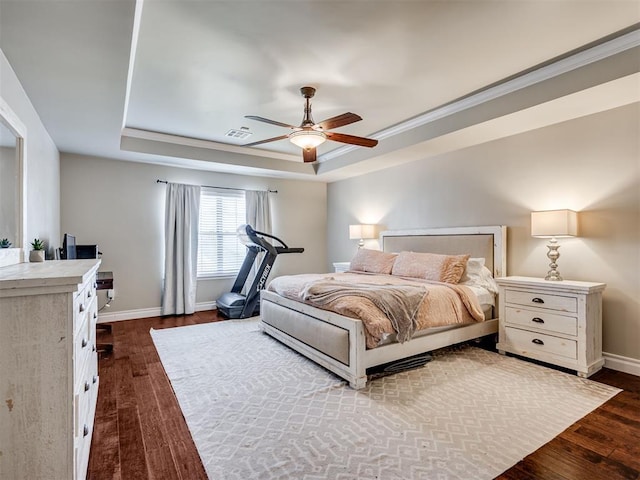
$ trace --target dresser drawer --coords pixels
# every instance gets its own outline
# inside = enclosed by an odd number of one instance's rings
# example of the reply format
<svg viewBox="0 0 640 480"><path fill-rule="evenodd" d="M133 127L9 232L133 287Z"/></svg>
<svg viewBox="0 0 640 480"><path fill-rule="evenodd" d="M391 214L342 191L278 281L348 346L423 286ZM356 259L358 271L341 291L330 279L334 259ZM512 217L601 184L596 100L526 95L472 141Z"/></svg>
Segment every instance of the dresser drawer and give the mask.
<svg viewBox="0 0 640 480"><path fill-rule="evenodd" d="M86 426L92 425L93 419L90 414L93 410L93 400L97 391L98 383L98 379L96 370L94 366L94 362L90 361L95 358L92 356L86 364L81 376L75 387L74 402L75 411L76 415L75 420L75 437L80 440L88 435Z"/></svg>
<svg viewBox="0 0 640 480"><path fill-rule="evenodd" d="M74 338L74 353L73 357L74 363L74 389L78 389L80 382L84 382L85 371L91 362L97 362L96 343L96 332L94 316L97 306L95 298L91 303L90 308L87 312L83 322L76 334Z"/></svg>
<svg viewBox="0 0 640 480"><path fill-rule="evenodd" d="M512 346L524 355L534 352L541 354L548 354L560 356L572 359L577 359L577 341L566 339L545 334L509 327L505 327L505 337L506 343Z"/></svg>
<svg viewBox="0 0 640 480"><path fill-rule="evenodd" d="M74 435L76 443L80 443L84 437L88 436L88 427L87 418L90 406L90 384L85 384L86 380L83 377L74 395L74 411L75 415L74 428ZM89 390L85 391L85 385L89 386Z"/></svg>
<svg viewBox="0 0 640 480"><path fill-rule="evenodd" d="M77 478L81 479L85 478L88 464L97 398L99 379L97 373L97 354L94 353L88 364L81 383L81 388L76 390L75 401L76 420L74 446L74 462L75 460Z"/></svg>
<svg viewBox="0 0 640 480"><path fill-rule="evenodd" d="M75 449L74 447L75 455L75 459L76 479L85 479L87 471L93 427L92 424L86 424L87 430L87 435L76 439Z"/></svg>
<svg viewBox="0 0 640 480"><path fill-rule="evenodd" d="M521 291L506 289L506 304L516 304L520 305L574 313L577 312L577 299L574 297L554 295L539 293L532 291Z"/></svg>
<svg viewBox="0 0 640 480"><path fill-rule="evenodd" d="M77 380L82 373L86 364L86 360L93 349L91 330L91 323L85 315L84 321L74 336L74 350L73 354L74 370L74 376Z"/></svg>
<svg viewBox="0 0 640 480"><path fill-rule="evenodd" d="M74 332L78 332L79 328L81 328L87 316L90 305L90 301L87 301L87 296L86 292L87 288L85 288L78 293L74 298L73 303L73 318Z"/></svg>
<svg viewBox="0 0 640 480"><path fill-rule="evenodd" d="M98 316L98 308L97 297L94 297L89 307L88 313L87 313L90 332L90 337L93 349L95 350L97 344L96 341L96 328Z"/></svg>
<svg viewBox="0 0 640 480"><path fill-rule="evenodd" d="M84 288L85 303L90 304L93 299L97 296L96 285L96 284L95 280L93 280L87 284L85 290Z"/></svg>
<svg viewBox="0 0 640 480"><path fill-rule="evenodd" d="M505 307L506 316L505 320L508 325L514 325L529 328L535 328L539 330L577 336L577 317L560 315L548 312L541 309L528 309L512 307Z"/></svg>

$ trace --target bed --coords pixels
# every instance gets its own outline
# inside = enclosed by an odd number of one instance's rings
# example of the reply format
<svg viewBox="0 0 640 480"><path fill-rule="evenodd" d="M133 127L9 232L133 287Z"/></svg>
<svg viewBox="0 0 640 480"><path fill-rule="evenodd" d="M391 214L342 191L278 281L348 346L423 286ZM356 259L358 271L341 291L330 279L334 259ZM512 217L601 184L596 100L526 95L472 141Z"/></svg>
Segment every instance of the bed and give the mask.
<svg viewBox="0 0 640 480"><path fill-rule="evenodd" d="M338 314L264 289L261 295L261 324L264 332L348 381L350 386L355 389L364 388L367 382L367 369L400 360L440 348L496 333L498 329L497 315L499 298L495 297L495 304L483 321L419 331L407 342L386 341L374 348L367 348L364 327L361 320ZM450 255L460 255L467 254L471 257L485 259L485 265L495 277L506 275L506 226L482 226L393 231L388 231L380 233L380 244L382 252L425 252Z"/></svg>

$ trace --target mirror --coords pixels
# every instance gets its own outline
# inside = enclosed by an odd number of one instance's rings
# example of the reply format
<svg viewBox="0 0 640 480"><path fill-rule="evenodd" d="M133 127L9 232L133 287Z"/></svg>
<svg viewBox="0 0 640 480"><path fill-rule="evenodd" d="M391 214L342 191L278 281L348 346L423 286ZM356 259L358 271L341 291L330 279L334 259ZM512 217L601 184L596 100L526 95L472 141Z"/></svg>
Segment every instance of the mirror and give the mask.
<svg viewBox="0 0 640 480"><path fill-rule="evenodd" d="M16 138L13 134L4 124L0 123L0 241L5 238L14 245L19 245L18 230L18 213L17 209L18 201L18 167L16 159ZM0 243L0 247L5 246Z"/></svg>
<svg viewBox="0 0 640 480"><path fill-rule="evenodd" d="M25 257L25 247L24 228L26 224L25 194L26 190L25 179L25 164L24 145L26 132L24 126L2 98L0 98L0 267L23 262ZM10 245L3 244L2 239L7 239Z"/></svg>

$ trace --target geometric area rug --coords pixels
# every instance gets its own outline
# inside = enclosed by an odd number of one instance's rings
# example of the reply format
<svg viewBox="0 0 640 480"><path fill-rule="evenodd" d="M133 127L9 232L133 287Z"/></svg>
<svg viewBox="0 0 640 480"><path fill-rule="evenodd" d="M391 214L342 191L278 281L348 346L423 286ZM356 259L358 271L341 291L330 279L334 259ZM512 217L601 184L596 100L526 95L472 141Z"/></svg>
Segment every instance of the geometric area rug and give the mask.
<svg viewBox="0 0 640 480"><path fill-rule="evenodd" d="M369 381L365 389L354 391L343 380L263 333L256 319L212 323L150 331L210 480L285 479L492 479L566 429L570 425L618 393L618 389L538 365L470 346L452 347L438 351L426 366Z"/></svg>

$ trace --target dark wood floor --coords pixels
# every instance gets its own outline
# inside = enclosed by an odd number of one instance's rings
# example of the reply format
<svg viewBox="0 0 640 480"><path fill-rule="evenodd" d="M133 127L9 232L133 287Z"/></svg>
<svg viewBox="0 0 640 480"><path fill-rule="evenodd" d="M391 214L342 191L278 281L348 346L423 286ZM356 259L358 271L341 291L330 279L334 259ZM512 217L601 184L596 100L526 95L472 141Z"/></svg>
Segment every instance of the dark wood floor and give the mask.
<svg viewBox="0 0 640 480"><path fill-rule="evenodd" d="M207 478L202 464L149 333L150 328L158 329L222 320L214 310L183 317L154 318L115 322L109 340L113 340L114 352L99 359L100 383L88 478L92 480L142 480L146 479L171 480L195 480ZM502 480L547 479L551 480L616 479L640 479L640 377L604 369L590 378L597 381L618 387L624 391L585 417L547 444L498 477Z"/></svg>

